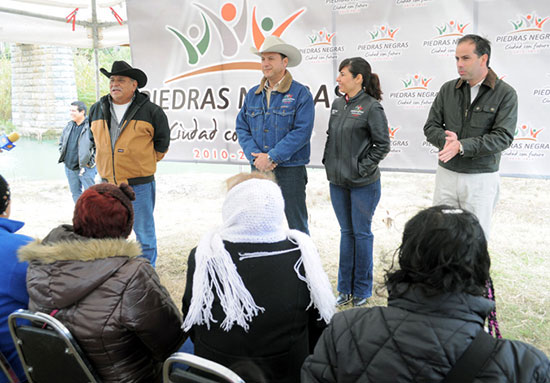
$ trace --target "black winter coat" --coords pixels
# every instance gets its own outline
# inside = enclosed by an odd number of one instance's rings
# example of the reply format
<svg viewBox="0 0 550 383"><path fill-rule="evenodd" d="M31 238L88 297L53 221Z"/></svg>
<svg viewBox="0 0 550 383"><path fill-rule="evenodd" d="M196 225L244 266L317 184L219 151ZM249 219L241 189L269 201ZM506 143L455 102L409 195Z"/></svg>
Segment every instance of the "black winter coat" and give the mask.
<svg viewBox="0 0 550 383"><path fill-rule="evenodd" d="M299 382L301 364L310 353L326 325L320 318L320 314L313 306L308 309L311 301L307 284L298 278L293 268L301 255L297 246L288 240L272 243L233 243L224 241L225 248L230 254L244 283L258 305L266 310L252 319L248 332L236 324L227 333L219 327L225 316L218 297L215 293L211 314L218 323L212 323L209 331L205 325L193 326L189 332L195 346L195 354L215 361L232 369L248 383L260 382L279 383L294 383ZM183 299L183 314L187 312L191 302L192 294L193 275L195 270L195 248L189 256L186 287ZM239 260L239 253L270 252L291 250L295 251L275 255ZM259 367L261 374L254 373ZM255 378L262 375L265 380Z"/></svg>
<svg viewBox="0 0 550 383"><path fill-rule="evenodd" d="M493 307L493 303L482 297L465 294L446 294L428 297L420 287L400 285L399 290L405 292L399 296L390 293L387 307L353 309L336 314L318 342L313 355L307 358L302 369L302 382L337 382L341 383L362 382L441 382L469 345L479 331L483 329L484 319ZM532 346L519 341L500 339L493 354L475 379L475 383L502 382L550 382L550 361L543 353Z"/></svg>

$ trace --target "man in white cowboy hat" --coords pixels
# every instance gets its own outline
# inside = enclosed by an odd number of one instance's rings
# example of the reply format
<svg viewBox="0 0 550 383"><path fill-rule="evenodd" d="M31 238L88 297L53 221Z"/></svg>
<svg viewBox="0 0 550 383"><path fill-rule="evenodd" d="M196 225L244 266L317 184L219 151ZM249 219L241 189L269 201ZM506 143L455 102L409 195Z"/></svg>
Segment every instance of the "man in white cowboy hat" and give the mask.
<svg viewBox="0 0 550 383"><path fill-rule="evenodd" d="M91 139L95 142L97 152L96 157L97 169L103 181L118 185L124 182L132 186L137 198L133 201L134 215L134 231L138 240L141 244L143 255L155 266L157 254L156 236L153 213L155 202L156 189L154 177L156 170L156 163L162 159L168 150L170 141L170 132L167 117L162 109L150 101L148 96L137 89L146 86L147 78L145 73L123 61L115 61L110 72L103 68L99 69L110 81L110 94L104 96L90 108Z"/></svg>
<svg viewBox="0 0 550 383"><path fill-rule="evenodd" d="M273 171L283 194L285 202L285 213L290 229L295 229L309 234L307 221L306 194L307 172L305 166L310 161L310 142L314 121L314 105L311 93L305 86L294 80L286 68L297 66L301 61L301 55L298 49L284 42L279 36L267 36L260 49L252 48L252 52L261 57L261 65L264 76L259 85L253 87L247 94L242 108L236 120L236 130L239 142L247 159L251 162L252 169L264 172Z"/></svg>

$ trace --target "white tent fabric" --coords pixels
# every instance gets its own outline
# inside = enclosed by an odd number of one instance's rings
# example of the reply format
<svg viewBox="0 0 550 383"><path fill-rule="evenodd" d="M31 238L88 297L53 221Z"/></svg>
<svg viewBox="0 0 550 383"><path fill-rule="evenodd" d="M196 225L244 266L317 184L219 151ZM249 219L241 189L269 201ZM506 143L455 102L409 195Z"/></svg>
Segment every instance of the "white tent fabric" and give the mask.
<svg viewBox="0 0 550 383"><path fill-rule="evenodd" d="M0 41L44 45L58 45L82 48L103 48L121 45L129 44L126 9L125 0L56 0L52 1L42 0L1 0L0 5ZM97 45L94 46L94 26L97 26ZM77 7L75 18L74 32L71 16ZM94 8L96 17L94 18Z"/></svg>

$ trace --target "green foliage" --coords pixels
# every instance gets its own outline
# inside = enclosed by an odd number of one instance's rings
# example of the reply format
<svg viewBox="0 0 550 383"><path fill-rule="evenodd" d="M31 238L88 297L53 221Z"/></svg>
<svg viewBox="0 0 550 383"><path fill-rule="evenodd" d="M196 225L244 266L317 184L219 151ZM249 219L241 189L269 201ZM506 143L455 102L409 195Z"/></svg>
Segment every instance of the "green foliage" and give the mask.
<svg viewBox="0 0 550 383"><path fill-rule="evenodd" d="M95 62L93 49L75 49L74 60L75 75L78 99L84 102L89 108L96 100L95 81L96 83L95 72ZM117 60L124 60L131 64L131 56L129 47L112 47L98 50L99 68L105 68L110 71L113 62ZM100 73L99 76L100 96L107 94L109 90L108 83L108 79Z"/></svg>
<svg viewBox="0 0 550 383"><path fill-rule="evenodd" d="M8 43L0 43L0 126L4 127L7 121L11 120L11 60L10 62L11 53Z"/></svg>

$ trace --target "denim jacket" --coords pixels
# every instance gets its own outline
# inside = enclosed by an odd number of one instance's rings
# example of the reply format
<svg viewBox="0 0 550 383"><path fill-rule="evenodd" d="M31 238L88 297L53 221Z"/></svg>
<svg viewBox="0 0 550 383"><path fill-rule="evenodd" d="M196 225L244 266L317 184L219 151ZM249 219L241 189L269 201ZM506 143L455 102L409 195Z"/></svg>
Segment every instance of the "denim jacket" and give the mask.
<svg viewBox="0 0 550 383"><path fill-rule="evenodd" d="M251 164L255 161L251 153L267 153L274 162L283 167L300 166L309 163L310 157L310 140L312 133L314 121L314 105L311 92L303 85L293 80L288 70L277 91L271 92L269 109L267 105L266 93L264 89L266 78L264 77L259 85L252 88L246 96L244 104L237 117L236 124L236 130L239 142L247 158Z"/></svg>

